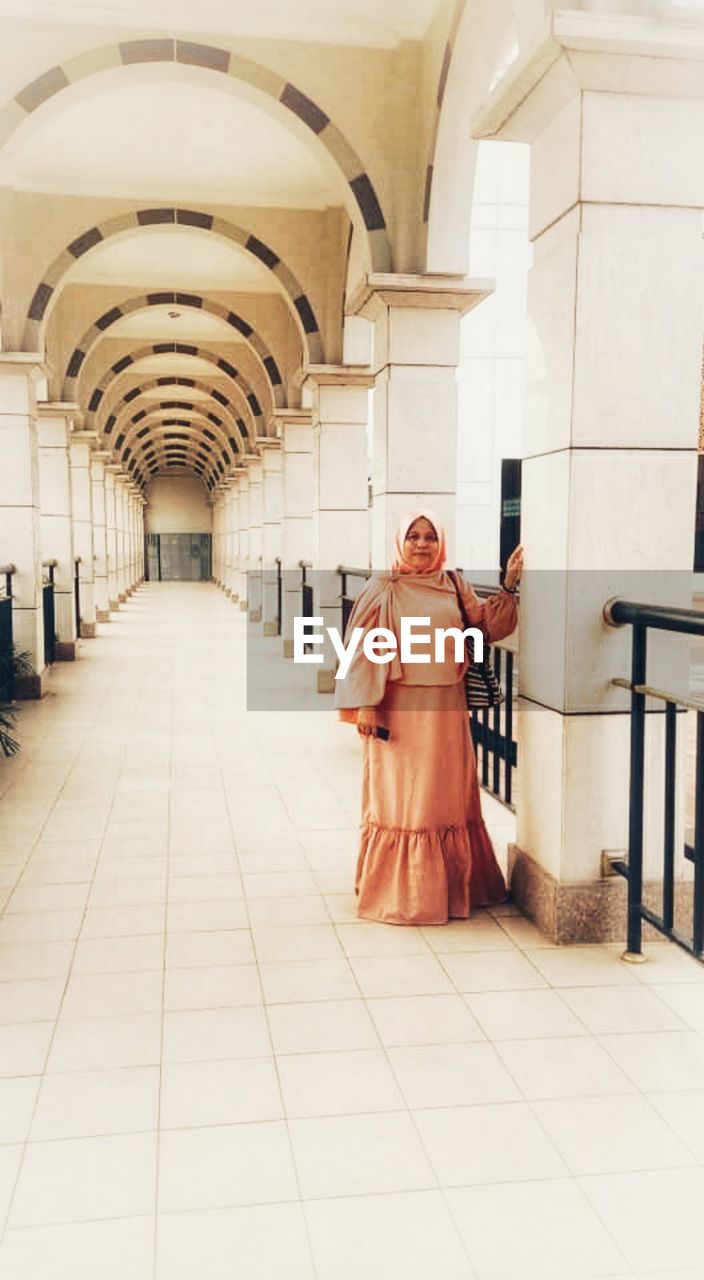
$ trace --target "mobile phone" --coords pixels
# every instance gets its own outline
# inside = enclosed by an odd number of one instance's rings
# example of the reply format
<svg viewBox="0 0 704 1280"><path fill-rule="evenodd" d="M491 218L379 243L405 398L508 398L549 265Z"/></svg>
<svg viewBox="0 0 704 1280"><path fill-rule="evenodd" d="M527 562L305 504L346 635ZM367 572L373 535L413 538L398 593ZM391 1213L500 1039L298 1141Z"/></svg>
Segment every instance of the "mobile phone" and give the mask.
<svg viewBox="0 0 704 1280"><path fill-rule="evenodd" d="M377 725L373 730L373 736L384 741L388 741L390 737L390 730L386 727Z"/></svg>

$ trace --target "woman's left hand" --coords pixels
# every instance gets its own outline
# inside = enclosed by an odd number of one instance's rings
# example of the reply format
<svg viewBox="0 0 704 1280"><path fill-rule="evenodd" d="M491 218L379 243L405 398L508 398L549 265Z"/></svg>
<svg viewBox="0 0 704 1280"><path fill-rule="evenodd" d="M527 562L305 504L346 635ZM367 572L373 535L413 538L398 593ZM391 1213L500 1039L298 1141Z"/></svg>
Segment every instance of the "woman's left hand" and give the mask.
<svg viewBox="0 0 704 1280"><path fill-rule="evenodd" d="M518 585L523 567L523 548L519 544L511 554L508 560L504 577L505 586L510 590L512 590Z"/></svg>

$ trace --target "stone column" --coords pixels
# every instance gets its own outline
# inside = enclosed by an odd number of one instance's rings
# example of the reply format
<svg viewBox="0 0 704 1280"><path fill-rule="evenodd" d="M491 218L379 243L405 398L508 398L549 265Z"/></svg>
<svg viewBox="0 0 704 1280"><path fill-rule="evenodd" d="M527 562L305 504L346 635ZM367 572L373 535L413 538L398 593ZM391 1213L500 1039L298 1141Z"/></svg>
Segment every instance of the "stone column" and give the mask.
<svg viewBox="0 0 704 1280"><path fill-rule="evenodd" d="M91 459L91 451L98 439L97 433L88 431L74 431L71 437L69 455L70 465L74 556L80 558L79 577L80 613L81 618L80 635L84 638L95 637L96 613L94 586L94 564Z"/></svg>
<svg viewBox="0 0 704 1280"><path fill-rule="evenodd" d="M91 476L93 523L94 577L94 596L97 622L109 622L109 605L107 553L106 504L106 478L105 465L111 457L110 451L94 451L91 456Z"/></svg>
<svg viewBox="0 0 704 1280"><path fill-rule="evenodd" d="M116 474L121 470L118 465L112 463L105 466L106 537L107 551L108 603L109 609L115 611L119 609L119 592L117 567L118 563L117 528L116 521Z"/></svg>
<svg viewBox="0 0 704 1280"><path fill-rule="evenodd" d="M140 489L137 496L136 513L137 561L138 575L138 585L142 584L145 579L145 532L144 511L146 504L146 499Z"/></svg>
<svg viewBox="0 0 704 1280"><path fill-rule="evenodd" d="M226 549L226 580L227 592L233 601L238 601L242 587L239 574L239 506L240 492L236 477L234 475L229 482L227 493L227 506L226 510L227 526L227 532L225 541Z"/></svg>
<svg viewBox="0 0 704 1280"><path fill-rule="evenodd" d="M262 617L262 564L263 536L262 532L263 516L262 494L263 480L263 462L260 455L249 457L248 470L249 487L248 492L248 524L249 528L248 551L248 614L250 622L260 622Z"/></svg>
<svg viewBox="0 0 704 1280"><path fill-rule="evenodd" d="M127 548L125 509L126 490L124 474L121 469L117 473L115 479L115 514L116 530L117 574L118 602L122 603L126 602L127 570L126 560Z"/></svg>
<svg viewBox="0 0 704 1280"><path fill-rule="evenodd" d="M293 658L293 619L301 610L300 561L313 561L313 514L314 492L312 416L310 409L296 410L279 410L276 415L281 435L283 508L282 533L283 607L282 632L284 657Z"/></svg>
<svg viewBox="0 0 704 1280"><path fill-rule="evenodd" d="M337 570L340 565L367 568L370 562L370 525L368 471L368 393L375 380L369 371L340 366L311 366L304 387L304 395L312 400L313 428L313 536L314 596L316 616L323 616L325 626L341 627L340 589L341 580ZM332 692L336 659L333 647L326 642L323 665L317 668L318 691Z"/></svg>
<svg viewBox="0 0 704 1280"><path fill-rule="evenodd" d="M704 120L701 79L674 27L629 19L619 28L595 14L554 14L550 64L538 56L505 84L477 122L477 134L532 142L531 231L535 251L529 282L530 343L521 520L527 567L521 601L518 849L513 876L515 899L557 940L623 938L625 930L624 882L602 878L602 853L626 848L628 824L628 695L609 683L614 676L630 676L630 634L605 627L601 615L606 598L619 594L647 602L691 605L704 277L701 236L704 189L701 144ZM652 808L645 827L662 852L662 715L649 715ZM647 683L673 690L672 664L658 670L659 639L651 640ZM671 655L677 641L665 637L664 648Z"/></svg>
<svg viewBox="0 0 704 1280"><path fill-rule="evenodd" d="M69 458L70 436L74 417L79 414L78 404L48 403L37 404L37 419L42 559L55 559L54 580L55 631L56 636L55 655L57 660L75 661L77 632L75 600L71 481Z"/></svg>
<svg viewBox="0 0 704 1280"><path fill-rule="evenodd" d="M446 524L451 561L454 556L458 414L457 366L460 354L460 317L490 293L490 283L464 277L371 275L358 289L350 300L349 311L374 322L374 339L372 560L374 568L388 567L392 556L394 536L399 519L411 506L428 505Z"/></svg>
<svg viewBox="0 0 704 1280"><path fill-rule="evenodd" d="M282 526L283 508L281 443L279 439L268 437L260 441L263 461L262 514L262 556L263 562L262 585L262 614L264 635L275 636L279 634L278 604L278 575L277 560L282 561Z"/></svg>
<svg viewBox="0 0 704 1280"><path fill-rule="evenodd" d="M238 568L237 573L239 608L244 611L248 610L249 568L249 520L249 465L235 469L238 482L238 527L237 560Z"/></svg>

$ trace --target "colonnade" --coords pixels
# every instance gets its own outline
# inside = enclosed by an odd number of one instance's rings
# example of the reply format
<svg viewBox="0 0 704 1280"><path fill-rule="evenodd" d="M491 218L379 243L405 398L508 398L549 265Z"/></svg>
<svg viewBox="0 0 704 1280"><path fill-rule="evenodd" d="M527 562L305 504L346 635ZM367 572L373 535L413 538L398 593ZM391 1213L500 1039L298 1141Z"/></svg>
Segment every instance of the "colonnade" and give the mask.
<svg viewBox="0 0 704 1280"><path fill-rule="evenodd" d="M23 353L0 353L0 560L16 569L12 575L13 637L16 650L28 653L35 675L17 688L20 695L42 696L45 670L42 584L49 567L54 571L55 659L74 660L78 640L94 638L97 621L106 621L144 577L143 495L107 452L100 449L98 433L83 429L83 415L78 404L41 399L45 385L43 368L36 358Z"/></svg>

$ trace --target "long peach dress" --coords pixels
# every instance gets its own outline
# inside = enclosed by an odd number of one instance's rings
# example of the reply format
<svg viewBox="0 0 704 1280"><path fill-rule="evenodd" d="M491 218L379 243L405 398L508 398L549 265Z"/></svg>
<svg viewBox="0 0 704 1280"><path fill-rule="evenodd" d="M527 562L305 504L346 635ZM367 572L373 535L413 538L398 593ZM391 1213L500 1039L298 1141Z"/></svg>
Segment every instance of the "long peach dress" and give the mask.
<svg viewBox="0 0 704 1280"><path fill-rule="evenodd" d="M337 684L335 701L342 718L355 722L357 707L376 706L379 722L390 729L389 741L364 736L364 754L361 839L355 879L359 916L367 919L409 925L446 923L450 917L468 918L471 907L498 903L506 896L506 886L481 814L479 785L464 690L465 663L455 664L452 643L448 641L444 661L437 663L432 656L428 665L372 664L363 655L361 642L346 678ZM348 628L387 626L399 637L399 616L430 617L430 628L463 627L455 590L447 573L382 575L372 580L355 603ZM470 625L480 627L487 641L501 640L515 629L517 617L515 596L502 591L481 603L467 582L458 577Z"/></svg>

